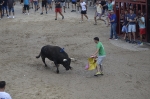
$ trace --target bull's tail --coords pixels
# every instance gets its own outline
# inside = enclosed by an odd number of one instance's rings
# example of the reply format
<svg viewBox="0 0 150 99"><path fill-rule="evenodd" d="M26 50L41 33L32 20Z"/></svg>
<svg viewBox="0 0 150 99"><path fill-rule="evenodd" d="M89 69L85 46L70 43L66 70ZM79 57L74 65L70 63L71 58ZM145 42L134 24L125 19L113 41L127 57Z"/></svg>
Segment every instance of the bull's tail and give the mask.
<svg viewBox="0 0 150 99"><path fill-rule="evenodd" d="M36 58L40 58L41 54L41 53L37 56L36 57Z"/></svg>

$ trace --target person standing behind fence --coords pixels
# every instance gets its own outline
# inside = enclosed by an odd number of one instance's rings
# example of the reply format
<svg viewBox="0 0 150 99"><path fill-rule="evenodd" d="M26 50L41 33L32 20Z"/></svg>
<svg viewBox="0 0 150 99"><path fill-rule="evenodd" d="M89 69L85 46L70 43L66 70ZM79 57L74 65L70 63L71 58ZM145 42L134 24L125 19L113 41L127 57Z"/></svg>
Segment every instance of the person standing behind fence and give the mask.
<svg viewBox="0 0 150 99"><path fill-rule="evenodd" d="M125 35L124 38L124 40L128 41L127 38L128 36L129 38L128 33L128 19L127 21L128 14L127 10L125 11L124 12L124 13L123 23L122 26L123 24L122 31Z"/></svg>
<svg viewBox="0 0 150 99"><path fill-rule="evenodd" d="M113 39L113 34L115 36L115 40L118 40L117 33L116 34L117 21L117 17L115 13L113 12L115 11L110 11L111 16L110 17L111 28L110 35L110 39Z"/></svg>
<svg viewBox="0 0 150 99"><path fill-rule="evenodd" d="M5 90L6 82L4 81L0 81L0 99L12 99L10 95L11 94L6 93Z"/></svg>
<svg viewBox="0 0 150 99"><path fill-rule="evenodd" d="M14 9L15 1L13 0L8 0L8 4L9 14L8 18L11 18L11 12L12 10L13 16L12 18L15 18L14 14L15 16Z"/></svg>
<svg viewBox="0 0 150 99"><path fill-rule="evenodd" d="M130 39L129 43L136 43L135 39L136 25L136 16L133 11L134 10L130 9L130 13L127 18L127 19L129 22L128 30L129 34L129 41ZM133 36L133 40L132 42L131 34L131 32Z"/></svg>
<svg viewBox="0 0 150 99"><path fill-rule="evenodd" d="M141 13L138 19L139 28L140 36L140 42L141 40L140 45L143 45L143 41L142 43L143 39L143 35L146 34L146 30L145 27L146 29L145 24L145 20L144 15L145 14Z"/></svg>

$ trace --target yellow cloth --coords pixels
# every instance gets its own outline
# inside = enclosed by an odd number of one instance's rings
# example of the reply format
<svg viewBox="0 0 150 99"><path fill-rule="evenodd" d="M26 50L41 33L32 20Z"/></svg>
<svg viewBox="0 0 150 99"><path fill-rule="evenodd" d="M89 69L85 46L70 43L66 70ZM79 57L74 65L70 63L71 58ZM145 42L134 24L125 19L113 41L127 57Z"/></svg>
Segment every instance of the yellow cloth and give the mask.
<svg viewBox="0 0 150 99"><path fill-rule="evenodd" d="M92 70L96 68L97 64L95 59L93 58L89 58L88 60L89 66L88 70Z"/></svg>

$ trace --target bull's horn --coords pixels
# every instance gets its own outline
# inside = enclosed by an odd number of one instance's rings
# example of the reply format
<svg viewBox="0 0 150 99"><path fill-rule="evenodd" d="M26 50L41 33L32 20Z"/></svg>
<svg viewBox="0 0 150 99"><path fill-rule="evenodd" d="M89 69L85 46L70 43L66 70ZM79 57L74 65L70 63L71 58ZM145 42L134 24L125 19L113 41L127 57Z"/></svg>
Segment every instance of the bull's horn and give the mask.
<svg viewBox="0 0 150 99"><path fill-rule="evenodd" d="M63 62L66 62L67 60L68 59L63 59Z"/></svg>

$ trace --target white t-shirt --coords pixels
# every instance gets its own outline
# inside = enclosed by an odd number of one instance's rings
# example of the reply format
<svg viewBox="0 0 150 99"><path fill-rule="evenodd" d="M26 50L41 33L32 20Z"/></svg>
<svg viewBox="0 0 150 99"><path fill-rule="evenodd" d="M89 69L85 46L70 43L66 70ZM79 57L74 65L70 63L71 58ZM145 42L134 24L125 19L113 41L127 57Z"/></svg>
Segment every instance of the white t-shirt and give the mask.
<svg viewBox="0 0 150 99"><path fill-rule="evenodd" d="M4 92L0 92L0 99L12 99L10 95L8 93Z"/></svg>
<svg viewBox="0 0 150 99"><path fill-rule="evenodd" d="M97 13L103 14L102 13L102 11L101 4L97 5L96 4Z"/></svg>
<svg viewBox="0 0 150 99"><path fill-rule="evenodd" d="M86 11L86 3L85 2L81 2L80 5L81 5L82 11Z"/></svg>

